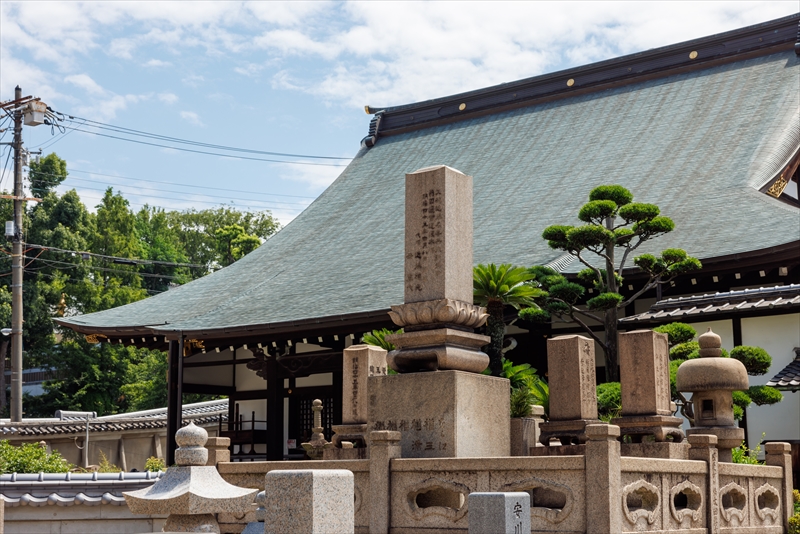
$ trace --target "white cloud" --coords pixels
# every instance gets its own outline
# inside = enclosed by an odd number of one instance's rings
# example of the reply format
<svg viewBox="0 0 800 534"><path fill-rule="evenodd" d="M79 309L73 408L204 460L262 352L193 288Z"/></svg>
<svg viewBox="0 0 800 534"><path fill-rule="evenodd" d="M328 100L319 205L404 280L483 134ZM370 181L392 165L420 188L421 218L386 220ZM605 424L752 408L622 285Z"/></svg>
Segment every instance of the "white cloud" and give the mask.
<svg viewBox="0 0 800 534"><path fill-rule="evenodd" d="M181 118L193 125L200 126L204 125L200 119L199 115L195 112L191 111L181 111L180 114Z"/></svg>
<svg viewBox="0 0 800 534"><path fill-rule="evenodd" d="M101 95L107 92L89 76L85 74L78 74L76 75L72 75L65 77L64 81L80 88L93 95Z"/></svg>
<svg viewBox="0 0 800 534"><path fill-rule="evenodd" d="M179 100L178 96L172 93L161 93L156 96L160 101L165 103L171 105L175 103Z"/></svg>
<svg viewBox="0 0 800 534"><path fill-rule="evenodd" d="M305 184L311 193L318 194L333 182L343 171L345 167L318 165L300 165L278 164L278 175L281 179L288 180Z"/></svg>
<svg viewBox="0 0 800 534"><path fill-rule="evenodd" d="M157 59L154 58L144 63L143 66L148 67L153 67L155 68L172 66L172 63L170 62Z"/></svg>
<svg viewBox="0 0 800 534"><path fill-rule="evenodd" d="M203 83L206 79L201 75L197 75L193 74L183 78L181 81L186 85L192 87L196 87Z"/></svg>

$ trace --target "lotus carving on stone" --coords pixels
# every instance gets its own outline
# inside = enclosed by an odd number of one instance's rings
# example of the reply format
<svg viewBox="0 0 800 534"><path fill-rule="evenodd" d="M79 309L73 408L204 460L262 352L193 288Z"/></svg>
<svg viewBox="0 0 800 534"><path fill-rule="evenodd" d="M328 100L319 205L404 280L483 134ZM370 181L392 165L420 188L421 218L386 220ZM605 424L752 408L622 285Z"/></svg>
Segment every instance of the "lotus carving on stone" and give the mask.
<svg viewBox="0 0 800 534"><path fill-rule="evenodd" d="M452 324L472 328L476 328L484 324L488 315L485 308L466 302L450 299L437 300L409 303L393 306L389 314L394 323L401 327L415 326L432 324Z"/></svg>

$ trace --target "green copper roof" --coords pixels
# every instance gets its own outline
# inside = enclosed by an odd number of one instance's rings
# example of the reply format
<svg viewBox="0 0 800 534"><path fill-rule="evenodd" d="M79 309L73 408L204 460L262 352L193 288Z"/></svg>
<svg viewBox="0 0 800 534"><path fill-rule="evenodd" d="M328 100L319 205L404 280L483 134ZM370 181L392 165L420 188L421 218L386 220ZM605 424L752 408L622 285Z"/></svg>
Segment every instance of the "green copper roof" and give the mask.
<svg viewBox="0 0 800 534"><path fill-rule="evenodd" d="M220 271L168 292L123 307L59 321L85 332L93 328L162 325L165 330L216 329L287 322L384 310L403 301L404 173L443 163L474 177L474 263L503 262L526 265L549 263L561 257L539 237L548 224L576 224L576 212L596 184L619 183L632 190L637 201L655 203L676 222L676 230L639 251L651 252L677 246L702 259L759 250L800 240L800 210L758 191L772 179L800 146L799 95L800 59L789 50L478 117L379 138L373 148L363 148L336 181L297 218L247 257ZM574 272L578 266L567 263L565 270Z"/></svg>

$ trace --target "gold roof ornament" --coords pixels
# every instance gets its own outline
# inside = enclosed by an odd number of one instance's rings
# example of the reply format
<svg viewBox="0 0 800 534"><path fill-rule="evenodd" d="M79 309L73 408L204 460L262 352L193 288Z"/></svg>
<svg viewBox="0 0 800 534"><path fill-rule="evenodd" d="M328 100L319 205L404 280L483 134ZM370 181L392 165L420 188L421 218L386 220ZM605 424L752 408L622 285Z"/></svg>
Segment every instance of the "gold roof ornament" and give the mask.
<svg viewBox="0 0 800 534"><path fill-rule="evenodd" d="M86 342L92 344L96 344L101 342L100 339L107 339L107 336L102 334L86 334L85 337Z"/></svg>

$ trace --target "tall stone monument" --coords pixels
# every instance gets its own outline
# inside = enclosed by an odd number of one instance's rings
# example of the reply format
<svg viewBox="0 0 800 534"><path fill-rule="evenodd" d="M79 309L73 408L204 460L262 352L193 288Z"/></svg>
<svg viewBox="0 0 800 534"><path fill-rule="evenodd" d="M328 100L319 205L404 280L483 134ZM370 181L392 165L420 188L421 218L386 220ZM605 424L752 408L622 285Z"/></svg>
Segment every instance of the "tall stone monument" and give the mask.
<svg viewBox="0 0 800 534"><path fill-rule="evenodd" d="M406 175L405 303L391 308L390 316L397 325L404 328L404 333L386 337L397 347L387 357L388 366L401 374L368 377L369 423L371 431L400 431L402 457L468 457L509 455L509 385L508 380L479 374L488 366L489 357L479 349L491 340L472 331L486 321L485 309L472 304L472 178L445 165L422 169Z"/></svg>

